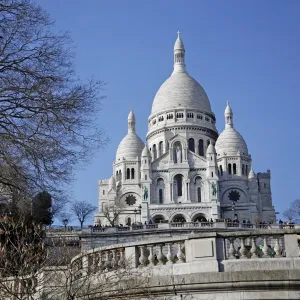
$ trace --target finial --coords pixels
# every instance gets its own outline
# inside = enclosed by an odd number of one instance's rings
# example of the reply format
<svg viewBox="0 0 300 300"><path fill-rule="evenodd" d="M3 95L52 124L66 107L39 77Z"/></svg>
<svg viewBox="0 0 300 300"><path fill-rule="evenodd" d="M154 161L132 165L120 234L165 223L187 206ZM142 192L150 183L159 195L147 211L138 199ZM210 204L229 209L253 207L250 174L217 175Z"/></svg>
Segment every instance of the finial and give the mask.
<svg viewBox="0 0 300 300"><path fill-rule="evenodd" d="M227 100L227 106L229 106L229 100Z"/></svg>
<svg viewBox="0 0 300 300"><path fill-rule="evenodd" d="M178 37L179 39L180 37L181 32L179 31L177 31Z"/></svg>

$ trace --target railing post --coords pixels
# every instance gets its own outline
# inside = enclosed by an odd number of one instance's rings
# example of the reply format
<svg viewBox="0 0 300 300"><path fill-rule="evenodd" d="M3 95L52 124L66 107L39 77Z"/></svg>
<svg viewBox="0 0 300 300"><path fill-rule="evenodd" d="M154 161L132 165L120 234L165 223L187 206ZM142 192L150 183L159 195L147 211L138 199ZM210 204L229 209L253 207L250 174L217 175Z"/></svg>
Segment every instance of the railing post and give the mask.
<svg viewBox="0 0 300 300"><path fill-rule="evenodd" d="M284 241L286 253L286 257L299 257L299 251L297 238L297 234L286 234L288 233L284 234Z"/></svg>
<svg viewBox="0 0 300 300"><path fill-rule="evenodd" d="M136 268L138 266L139 256L139 252L137 247L133 246L131 247L126 247L125 250L125 260L127 264L133 268Z"/></svg>

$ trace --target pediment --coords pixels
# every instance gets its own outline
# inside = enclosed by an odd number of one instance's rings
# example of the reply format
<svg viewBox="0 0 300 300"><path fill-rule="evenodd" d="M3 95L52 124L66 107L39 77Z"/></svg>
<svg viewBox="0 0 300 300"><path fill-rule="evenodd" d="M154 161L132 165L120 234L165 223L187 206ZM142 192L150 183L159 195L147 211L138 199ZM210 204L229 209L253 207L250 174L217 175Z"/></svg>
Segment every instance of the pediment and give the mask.
<svg viewBox="0 0 300 300"><path fill-rule="evenodd" d="M169 151L168 151L154 161L151 165L152 169L167 169L169 165Z"/></svg>
<svg viewBox="0 0 300 300"><path fill-rule="evenodd" d="M196 154L190 151L188 151L188 160L190 168L206 168L207 166L207 160L203 157Z"/></svg>

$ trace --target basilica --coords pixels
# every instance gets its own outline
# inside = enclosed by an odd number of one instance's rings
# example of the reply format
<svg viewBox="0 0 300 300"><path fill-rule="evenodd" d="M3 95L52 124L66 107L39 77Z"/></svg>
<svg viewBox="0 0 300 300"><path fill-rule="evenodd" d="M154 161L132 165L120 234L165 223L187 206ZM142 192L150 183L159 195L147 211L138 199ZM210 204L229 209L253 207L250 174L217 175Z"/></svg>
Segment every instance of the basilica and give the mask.
<svg viewBox="0 0 300 300"><path fill-rule="evenodd" d="M185 48L179 33L174 46L174 68L172 74L160 87L153 101L152 108L148 121L148 130L145 144L135 132L136 118L132 109L128 114L128 132L118 146L111 177L99 181L99 209L94 218L94 223L100 225L119 224L130 225L134 223L189 222L202 222L227 218L254 223L262 221L275 222L275 212L272 202L270 179L270 171L255 174L252 165L252 160L246 143L242 136L235 128L233 111L228 101L224 114L225 127L220 135L216 128L216 117L212 111L209 99L201 85L186 72L185 57Z"/></svg>

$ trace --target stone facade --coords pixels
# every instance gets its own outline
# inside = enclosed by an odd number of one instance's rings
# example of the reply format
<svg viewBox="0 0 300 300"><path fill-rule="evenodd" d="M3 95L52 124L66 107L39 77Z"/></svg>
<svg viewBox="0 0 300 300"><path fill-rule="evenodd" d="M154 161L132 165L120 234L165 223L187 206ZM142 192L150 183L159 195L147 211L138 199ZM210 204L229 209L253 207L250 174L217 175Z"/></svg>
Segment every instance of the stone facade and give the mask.
<svg viewBox="0 0 300 300"><path fill-rule="evenodd" d="M95 224L107 225L118 214L114 223L121 224L143 223L151 221L157 223L164 221L175 222L193 222L224 218L237 218L241 221L248 220L253 223L260 221L275 222L275 212L272 202L271 187L270 183L271 175L270 171L255 174L252 168L252 160L245 141L234 127L233 122L233 112L228 102L225 111L225 130L219 135L215 125L216 119L207 96L200 84L188 74L185 68L185 48L179 35L174 46L174 70L172 74L162 85L158 91L153 102L151 114L148 119L148 131L145 146L134 130L136 121L134 113L130 111L128 118L128 133L121 142L117 150L116 159L113 163L113 175L108 179L99 181L99 210L95 216Z"/></svg>

